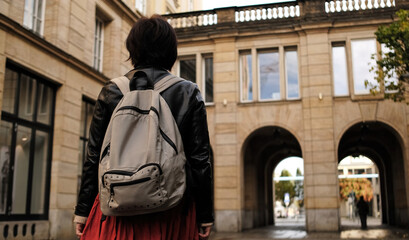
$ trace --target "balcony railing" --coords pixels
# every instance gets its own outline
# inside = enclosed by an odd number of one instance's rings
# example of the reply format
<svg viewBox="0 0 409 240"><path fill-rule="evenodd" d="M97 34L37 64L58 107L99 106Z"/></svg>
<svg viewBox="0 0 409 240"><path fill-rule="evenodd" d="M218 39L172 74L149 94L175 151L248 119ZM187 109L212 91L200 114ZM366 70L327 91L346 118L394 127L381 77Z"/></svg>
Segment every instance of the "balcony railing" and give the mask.
<svg viewBox="0 0 409 240"><path fill-rule="evenodd" d="M367 10L378 10L395 7L395 5L409 7L408 0L319 0L306 0L302 1L298 1L278 3L238 7L234 7L222 8L205 11L188 12L165 15L171 25L175 28L184 28L210 26L214 25L251 22L264 21L272 21L302 18L313 19L330 16L333 14L356 11L363 12Z"/></svg>
<svg viewBox="0 0 409 240"><path fill-rule="evenodd" d="M325 5L325 11L328 13L340 12L357 11L361 11L373 9L387 8L394 7L395 5L395 0L326 0Z"/></svg>
<svg viewBox="0 0 409 240"><path fill-rule="evenodd" d="M265 20L275 19L300 17L300 10L299 5L295 1L290 3L282 3L267 5L262 5L236 8L235 13L235 22L245 22Z"/></svg>

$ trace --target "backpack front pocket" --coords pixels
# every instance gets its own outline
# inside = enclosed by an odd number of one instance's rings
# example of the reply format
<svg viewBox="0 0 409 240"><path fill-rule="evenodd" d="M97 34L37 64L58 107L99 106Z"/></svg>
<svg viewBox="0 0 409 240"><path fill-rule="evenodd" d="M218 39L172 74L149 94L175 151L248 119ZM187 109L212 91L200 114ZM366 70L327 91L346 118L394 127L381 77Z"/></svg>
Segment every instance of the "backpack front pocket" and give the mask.
<svg viewBox="0 0 409 240"><path fill-rule="evenodd" d="M166 201L166 193L161 186L161 182L163 177L160 166L152 163L138 169L136 173L120 170L108 171L102 176L103 180L103 187L110 192L108 201L109 211L111 211L117 215L128 215L129 212L142 211L159 207Z"/></svg>

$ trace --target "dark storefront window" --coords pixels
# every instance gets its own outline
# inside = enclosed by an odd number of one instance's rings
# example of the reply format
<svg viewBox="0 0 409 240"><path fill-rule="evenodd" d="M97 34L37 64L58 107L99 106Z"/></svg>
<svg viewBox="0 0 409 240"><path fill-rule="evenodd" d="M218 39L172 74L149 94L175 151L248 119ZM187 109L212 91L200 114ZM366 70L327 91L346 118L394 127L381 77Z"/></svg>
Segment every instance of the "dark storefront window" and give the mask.
<svg viewBox="0 0 409 240"><path fill-rule="evenodd" d="M43 79L17 66L7 63L6 67L0 131L0 166L1 170L0 177L0 220L47 219L48 215L50 176L54 108L56 87L47 82Z"/></svg>

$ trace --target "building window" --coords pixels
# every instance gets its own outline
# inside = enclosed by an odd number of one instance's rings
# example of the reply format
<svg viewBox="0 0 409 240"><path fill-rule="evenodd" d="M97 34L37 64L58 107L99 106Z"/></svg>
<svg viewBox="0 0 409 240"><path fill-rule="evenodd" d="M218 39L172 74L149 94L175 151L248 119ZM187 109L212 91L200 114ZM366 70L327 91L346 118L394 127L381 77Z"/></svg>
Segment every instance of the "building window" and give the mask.
<svg viewBox="0 0 409 240"><path fill-rule="evenodd" d="M37 33L41 35L43 34L44 17L45 5L45 0L25 0L24 13L23 25Z"/></svg>
<svg viewBox="0 0 409 240"><path fill-rule="evenodd" d="M214 103L213 78L213 58L212 54L197 54L190 56L184 56L179 59L176 66L177 71L175 74L179 76L184 79L194 82L198 85L203 97L204 97L205 103ZM200 65L202 67L196 67Z"/></svg>
<svg viewBox="0 0 409 240"><path fill-rule="evenodd" d="M370 71L371 66L376 66L376 60L371 58L376 52L376 39L362 39L358 40L351 40L352 71L353 72L354 94L370 94L369 88L365 87L365 79L375 86L378 85L375 79L375 73L372 71Z"/></svg>
<svg viewBox="0 0 409 240"><path fill-rule="evenodd" d="M334 96L349 96L348 79L347 62L346 58L346 54L345 43L334 43L332 46L332 69L334 85Z"/></svg>
<svg viewBox="0 0 409 240"><path fill-rule="evenodd" d="M259 100L281 100L280 91L280 83L279 54L278 49L275 50L265 52L263 51L258 53L258 63L259 65L258 70L259 78L258 76L259 84Z"/></svg>
<svg viewBox="0 0 409 240"><path fill-rule="evenodd" d="M297 49L292 47L288 48L285 48L285 63L286 83L287 95L287 99L297 99L300 97L300 93L298 75L298 60Z"/></svg>
<svg viewBox="0 0 409 240"><path fill-rule="evenodd" d="M145 14L146 14L146 0L136 0L135 3L135 7L140 13Z"/></svg>
<svg viewBox="0 0 409 240"><path fill-rule="evenodd" d="M241 101L245 102L248 101L252 101L253 99L253 85L252 56L250 52L244 52L240 53L240 72L241 92Z"/></svg>
<svg viewBox="0 0 409 240"><path fill-rule="evenodd" d="M95 21L95 25L94 44L94 48L93 65L94 69L98 70L98 71L102 72L103 49L104 27L104 22L100 18L96 17Z"/></svg>
<svg viewBox="0 0 409 240"><path fill-rule="evenodd" d="M213 98L213 57L211 56L205 56L203 57L204 71L203 69L204 75L204 79L203 83L204 85L202 89L204 90L205 102L208 103L213 103L214 99Z"/></svg>
<svg viewBox="0 0 409 240"><path fill-rule="evenodd" d="M54 110L56 87L50 84L43 79L28 72L7 62L5 74L5 89L3 99L0 132L0 164L1 172L0 195L0 220L44 219L48 219L51 156Z"/></svg>
<svg viewBox="0 0 409 240"><path fill-rule="evenodd" d="M195 56L192 57L184 58L179 61L179 71L180 77L193 82L196 83L196 60Z"/></svg>
<svg viewBox="0 0 409 240"><path fill-rule="evenodd" d="M81 115L80 132L79 151L78 172L78 189L77 187L78 191L80 187L83 165L84 164L86 157L87 146L89 139L89 130L91 122L93 115L95 102L85 97L83 97L81 109Z"/></svg>

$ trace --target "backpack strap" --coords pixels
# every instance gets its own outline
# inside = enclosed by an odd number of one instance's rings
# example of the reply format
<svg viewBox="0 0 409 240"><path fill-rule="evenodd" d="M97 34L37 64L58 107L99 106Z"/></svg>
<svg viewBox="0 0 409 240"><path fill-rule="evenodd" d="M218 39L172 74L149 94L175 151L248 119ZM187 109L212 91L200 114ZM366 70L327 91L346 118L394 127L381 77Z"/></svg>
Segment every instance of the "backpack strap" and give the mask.
<svg viewBox="0 0 409 240"><path fill-rule="evenodd" d="M168 88L177 83L183 81L183 79L179 77L175 76L171 74L166 76L157 82L154 86L154 90L159 92L163 92L164 91Z"/></svg>
<svg viewBox="0 0 409 240"><path fill-rule="evenodd" d="M120 76L122 77L115 78L110 81L114 82L116 84L124 96L127 92L131 91L130 90L129 83L129 79L125 76Z"/></svg>

